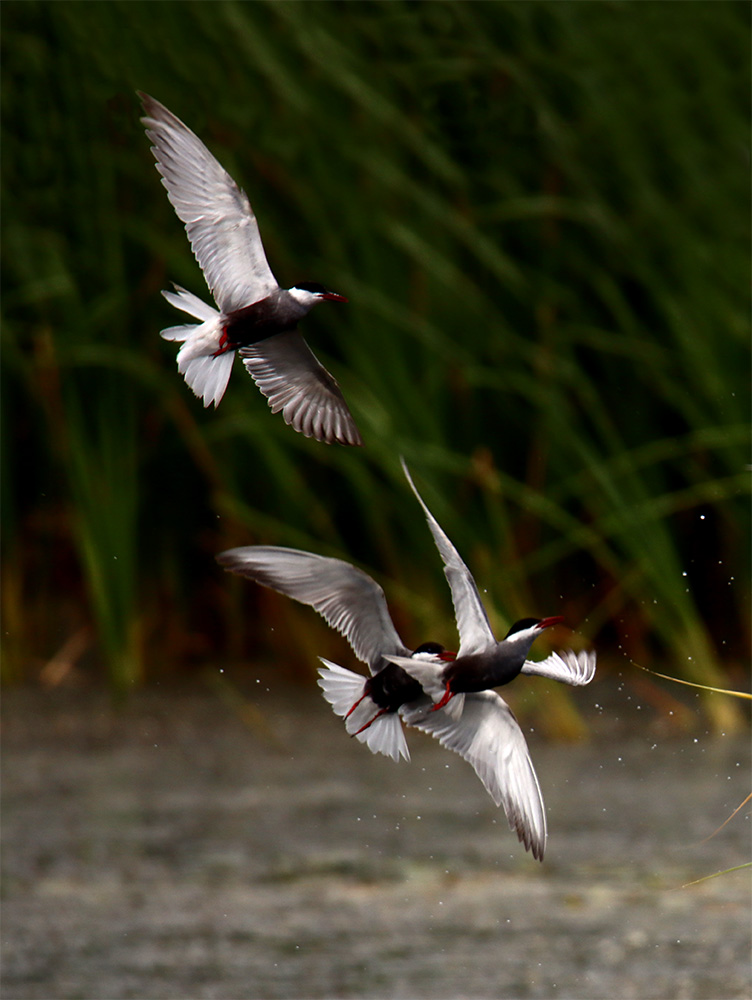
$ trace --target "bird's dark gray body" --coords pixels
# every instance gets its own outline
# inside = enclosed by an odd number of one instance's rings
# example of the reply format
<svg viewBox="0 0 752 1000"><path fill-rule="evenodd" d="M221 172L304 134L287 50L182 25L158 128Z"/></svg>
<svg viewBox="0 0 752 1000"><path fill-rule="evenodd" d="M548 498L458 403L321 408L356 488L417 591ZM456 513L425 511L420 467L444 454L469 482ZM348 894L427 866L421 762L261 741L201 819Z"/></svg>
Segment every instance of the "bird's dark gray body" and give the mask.
<svg viewBox="0 0 752 1000"><path fill-rule="evenodd" d="M520 673L533 640L522 649L504 649L501 643L495 650L476 654L467 654L447 665L442 674L442 680L449 685L453 693L463 693L477 692L503 686L514 680Z"/></svg>
<svg viewBox="0 0 752 1000"><path fill-rule="evenodd" d="M401 706L415 702L424 697L423 686L403 668L381 657L375 666L373 676L367 679L364 686L364 693L384 712L397 712ZM448 661L454 660L455 654L447 651L438 643L430 641L420 644L410 655L414 657L426 654L430 657Z"/></svg>
<svg viewBox="0 0 752 1000"><path fill-rule="evenodd" d="M503 686L514 680L521 672L533 643L543 629L560 622L559 616L545 619L526 618L515 621L501 642L482 651L459 656L442 671L442 679L452 693L466 693L477 692Z"/></svg>
<svg viewBox="0 0 752 1000"><path fill-rule="evenodd" d="M395 664L384 661L384 667L365 681L364 691L381 710L389 712L396 712L402 705L415 701L423 696L423 689L420 683L409 675L404 669Z"/></svg>
<svg viewBox="0 0 752 1000"><path fill-rule="evenodd" d="M279 287L263 298L247 306L222 315L222 326L226 339L226 349L235 349L257 343L277 334L294 330L300 320L308 314L315 303L315 299L302 300L289 290ZM305 283L295 287L300 290L315 293L321 297L340 301L343 297L328 291L321 284Z"/></svg>
<svg viewBox="0 0 752 1000"><path fill-rule="evenodd" d="M310 310L299 302L285 289L280 288L268 296L250 305L223 316L222 328L227 340L227 349L235 349L254 344L280 333L294 330L299 322Z"/></svg>

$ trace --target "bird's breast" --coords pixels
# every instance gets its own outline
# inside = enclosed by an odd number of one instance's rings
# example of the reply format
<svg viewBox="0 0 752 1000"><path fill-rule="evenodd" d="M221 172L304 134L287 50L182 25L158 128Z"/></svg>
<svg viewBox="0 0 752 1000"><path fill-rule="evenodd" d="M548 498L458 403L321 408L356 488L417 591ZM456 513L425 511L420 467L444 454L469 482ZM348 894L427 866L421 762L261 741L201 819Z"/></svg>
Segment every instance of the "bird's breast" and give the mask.
<svg viewBox="0 0 752 1000"><path fill-rule="evenodd" d="M274 335L291 330L296 327L299 316L289 309L274 296L269 296L241 309L233 311L224 317L224 329L228 342L236 348L251 345Z"/></svg>

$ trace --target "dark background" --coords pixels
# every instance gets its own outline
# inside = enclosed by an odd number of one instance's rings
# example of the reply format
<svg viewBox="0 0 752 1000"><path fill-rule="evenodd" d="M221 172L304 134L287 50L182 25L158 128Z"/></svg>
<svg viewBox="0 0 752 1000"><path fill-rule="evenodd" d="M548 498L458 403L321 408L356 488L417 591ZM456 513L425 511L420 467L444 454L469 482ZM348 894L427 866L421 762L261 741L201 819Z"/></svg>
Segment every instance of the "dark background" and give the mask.
<svg viewBox="0 0 752 1000"><path fill-rule="evenodd" d="M384 583L397 626L410 646L431 637L456 647L449 595L429 533L397 465L404 454L427 501L477 577L497 631L519 616L561 614L599 653L600 670L636 675L628 660L702 683L742 687L749 640L749 5L742 3L7 3L3 5L3 666L6 681L102 678L118 694L144 683L235 666L239 684L248 662L310 679L317 654L344 657L343 644L308 610L223 574L213 556L231 544L288 544L356 561ZM315 279L349 297L349 306L321 306L305 322L304 333L342 387L367 444L357 452L305 440L272 414L239 364L219 410L204 411L175 370L175 349L157 331L179 320L158 293L173 279L207 299L208 292L156 173L139 118L136 88L152 93L195 130L250 195L273 271L283 285ZM706 701L717 725L730 722L729 700Z"/></svg>
<svg viewBox="0 0 752 1000"><path fill-rule="evenodd" d="M16 3L2 3L2 636L3 994L21 999L109 998L478 997L708 1000L749 997L749 734L735 731L744 702L652 679L629 661L696 682L749 690L749 4L713 3ZM474 572L497 632L520 616L564 614L575 633L552 629L552 645L595 646L599 668L592 686L572 691L535 677L503 690L520 718L547 807L550 837L542 866L525 853L468 765L422 733L407 732L412 760L395 765L348 739L313 683L319 653L352 667L352 651L311 610L222 572L213 557L226 546L253 543L288 544L356 561L382 582L404 641L457 643L449 593L425 520L398 467L403 453L428 503ZM194 129L250 194L274 273L282 284L318 279L351 301L315 309L302 329L339 381L367 442L359 451L308 442L273 415L239 364L218 411L205 411L175 370L175 348L157 333L180 319L158 294L173 280L209 298L183 231L158 181L134 90L150 91ZM544 736L590 736L572 746Z"/></svg>

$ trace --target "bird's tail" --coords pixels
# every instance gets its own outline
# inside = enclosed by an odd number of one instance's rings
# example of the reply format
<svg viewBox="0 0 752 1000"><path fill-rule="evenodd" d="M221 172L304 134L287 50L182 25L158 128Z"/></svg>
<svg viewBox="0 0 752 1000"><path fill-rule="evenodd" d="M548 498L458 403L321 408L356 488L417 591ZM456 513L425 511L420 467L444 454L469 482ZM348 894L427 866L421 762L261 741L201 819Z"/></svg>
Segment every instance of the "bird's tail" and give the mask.
<svg viewBox="0 0 752 1000"><path fill-rule="evenodd" d="M186 324L170 327L161 331L161 336L167 340L184 342L177 356L178 368L192 390L204 402L204 406L218 405L225 392L230 377L235 351L219 353L221 332L220 313L187 290L175 285L175 291L162 291L164 298L178 309L201 321L197 324Z"/></svg>
<svg viewBox="0 0 752 1000"><path fill-rule="evenodd" d="M163 290L162 295L171 305L193 317L202 321L218 318L220 314L215 308L209 305L192 293L176 284L173 291ZM170 331L163 331L162 336L166 339L181 340L186 338L178 336L165 336ZM169 330L177 330L184 329L184 327L174 327Z"/></svg>
<svg viewBox="0 0 752 1000"><path fill-rule="evenodd" d="M389 712L379 715L379 706L367 695L363 698L365 681L362 675L355 673L321 657L324 666L319 669L320 678L318 682L326 698L337 715L344 717L347 732L369 747L373 753L382 753L398 762L400 756L410 760L401 720L397 712ZM359 701L356 708L352 707Z"/></svg>

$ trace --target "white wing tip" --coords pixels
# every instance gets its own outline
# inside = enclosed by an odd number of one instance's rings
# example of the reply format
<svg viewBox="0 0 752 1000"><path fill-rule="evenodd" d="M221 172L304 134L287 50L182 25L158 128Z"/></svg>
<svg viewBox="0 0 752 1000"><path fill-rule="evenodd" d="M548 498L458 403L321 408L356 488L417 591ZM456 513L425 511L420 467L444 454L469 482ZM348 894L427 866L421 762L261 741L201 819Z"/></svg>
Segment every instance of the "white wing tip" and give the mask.
<svg viewBox="0 0 752 1000"><path fill-rule="evenodd" d="M594 678L596 671L596 654L594 650L583 650L577 653L573 651L569 650L562 656L572 671L572 678L570 682L573 686L584 686L590 683Z"/></svg>

